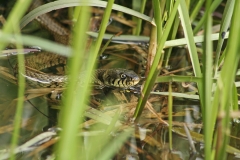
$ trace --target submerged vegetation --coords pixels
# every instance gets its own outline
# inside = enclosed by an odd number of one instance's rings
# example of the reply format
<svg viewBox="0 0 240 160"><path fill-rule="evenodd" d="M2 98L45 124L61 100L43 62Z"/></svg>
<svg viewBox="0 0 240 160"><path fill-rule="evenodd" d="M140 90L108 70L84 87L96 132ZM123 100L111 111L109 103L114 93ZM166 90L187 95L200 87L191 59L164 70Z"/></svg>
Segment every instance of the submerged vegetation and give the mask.
<svg viewBox="0 0 240 160"><path fill-rule="evenodd" d="M2 117L0 119L0 159L94 159L210 159L235 159L240 158L239 131L239 103L238 99L240 44L240 22L238 18L240 10L240 1L230 0L198 0L158 0L106 1L90 0L86 1L74 0L63 0L48 2L37 0L32 5L30 0L11 1L1 4L1 17L2 27L0 31L0 87L0 109ZM80 72L85 74L80 78L87 82L91 82L95 68L105 69L122 68L135 71L142 79L138 85L124 89L94 86L89 83L83 85L78 81ZM53 88L35 88L26 83L24 74L29 68L37 72L52 75L68 75L69 80L66 88L61 88L57 85ZM50 51L55 57L46 58Z"/></svg>

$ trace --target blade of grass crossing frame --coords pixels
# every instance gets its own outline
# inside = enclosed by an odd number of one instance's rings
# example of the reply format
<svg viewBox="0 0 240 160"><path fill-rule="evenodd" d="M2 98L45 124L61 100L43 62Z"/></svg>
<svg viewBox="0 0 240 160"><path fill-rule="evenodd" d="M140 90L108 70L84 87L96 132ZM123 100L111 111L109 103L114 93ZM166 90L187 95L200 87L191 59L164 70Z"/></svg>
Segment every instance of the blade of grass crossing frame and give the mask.
<svg viewBox="0 0 240 160"><path fill-rule="evenodd" d="M231 124L230 121L231 120L229 115L231 110L232 110L232 100L234 99L233 96L233 89L235 86L233 82L232 81L232 85L229 86L232 88L227 88L228 90L228 94L224 93L221 95L222 93L221 92L224 92L224 89L220 92L220 95L221 96L222 96L222 98L220 97L220 102L219 107L221 108L217 109L221 112L225 113L225 117L224 115L220 120L216 121L219 123L216 125L219 125L221 130L218 130L217 135L217 139L219 139L222 141L216 141L219 142L216 146L216 159L226 159L226 149L229 142L229 134L227 131L231 130L230 129ZM239 58L233 61L234 64L237 64L240 58L240 55ZM240 50L240 47L238 47L238 54ZM229 80L228 83L231 83ZM234 73L234 75L233 78L235 75ZM234 82L234 77L233 80ZM224 84L223 87L224 88ZM220 126L219 124L220 122ZM236 67L237 69L237 66ZM226 97L227 96L229 97Z"/></svg>
<svg viewBox="0 0 240 160"><path fill-rule="evenodd" d="M169 89L168 104L168 117L169 131L169 145L171 151L172 149L172 107L173 103L172 92L172 82L169 82Z"/></svg>
<svg viewBox="0 0 240 160"><path fill-rule="evenodd" d="M194 40L193 34L189 17L188 11L184 0L180 0L180 4L178 8L179 13L181 21L181 22L184 32L185 37L187 41L187 44L189 51L192 64L195 76L200 77L202 76L202 73L201 73L199 61L196 46ZM202 96L202 85L201 83L197 83L200 97Z"/></svg>
<svg viewBox="0 0 240 160"><path fill-rule="evenodd" d="M60 135L61 139L56 147L58 154L60 160L71 159L77 159L79 153L78 148L79 144L81 144L81 139L76 136L79 131L78 126L82 119L84 111L85 106L85 102L88 96L88 91L87 93L88 85L80 87L77 83L78 76L80 72L81 68L81 64L83 63L83 58L85 45L86 35L85 33L88 27L86 24L88 24L89 16L87 7L82 7L79 15L78 20L75 24L74 28L73 45L72 56L69 63L69 73L70 71L69 79L72 79L72 81L69 81L68 86L65 92L65 96L63 100L63 105L61 108L59 119L59 124L63 129ZM90 73L86 72L86 77ZM70 147L66 150L66 146Z"/></svg>
<svg viewBox="0 0 240 160"><path fill-rule="evenodd" d="M231 18L232 18L232 14L235 1L236 0L228 0L226 4L226 8L225 6L224 11L222 19L220 31L219 38L216 51L216 55L214 65L214 77L218 76L217 75L218 67L218 65L220 54L224 40L224 38L229 26Z"/></svg>
<svg viewBox="0 0 240 160"><path fill-rule="evenodd" d="M2 33L0 29L0 43L14 43L12 44L23 43L24 45L31 46L38 46L43 50L56 53L65 56L70 57L71 49L69 46L65 46L61 44L45 39L37 37L25 35L21 35L16 33L12 34L8 34L3 32Z"/></svg>
<svg viewBox="0 0 240 160"><path fill-rule="evenodd" d="M238 94L236 85L234 83L232 90L232 110L234 111L238 111Z"/></svg>
<svg viewBox="0 0 240 160"><path fill-rule="evenodd" d="M118 122L120 115L120 109L118 109L112 119L109 123L110 123L105 130L100 136L97 136L89 138L89 141L87 145L89 145L89 147L86 147L88 151L87 157L89 158L87 159L94 159L100 155L103 154L110 154L108 153L103 153L106 152L113 152L114 154L117 152L111 149L102 151L102 149L100 151L99 148L103 148L104 148L110 144L107 143L112 143L112 138L111 133L117 132L116 131L116 125L120 122ZM101 123L100 125L96 125L93 130L101 130L103 129ZM107 158L105 159L110 159L111 157ZM123 139L122 144L124 141ZM123 133L122 131L121 135ZM119 143L121 143L120 140Z"/></svg>
<svg viewBox="0 0 240 160"><path fill-rule="evenodd" d="M174 25L173 25L171 33L170 40L172 40L176 38L176 36L180 22L180 20L178 16L176 16L174 21ZM172 50L172 47L168 49L166 53L166 55L167 55L165 59L165 63L164 66L167 67L169 60Z"/></svg>
<svg viewBox="0 0 240 160"><path fill-rule="evenodd" d="M87 0L83 1L77 0L68 0L66 1L62 0L58 0L60 1L56 1L45 4L39 7L38 7L30 12L25 16L22 19L20 23L20 28L22 28L35 18L41 15L49 12L55 10L63 8L79 6L90 6L101 7L105 8L107 4L107 2L98 0ZM154 21L152 21L152 18L133 10L119 5L114 4L112 8L114 10L115 10L135 16L149 22L154 25L155 25Z"/></svg>
<svg viewBox="0 0 240 160"><path fill-rule="evenodd" d="M204 24L206 20L207 16L206 18L206 12L198 23L196 27L195 27L193 32L194 34L195 35L201 28ZM214 0L213 2L210 7L209 12L211 13L219 6L222 1L223 0ZM208 1L208 0L205 2L207 3ZM211 0L210 1L212 2Z"/></svg>
<svg viewBox="0 0 240 160"><path fill-rule="evenodd" d="M18 97L16 113L14 119L14 125L13 136L11 140L11 155L10 159L15 159L15 154L14 156L13 152L15 148L18 143L19 131L21 125L22 115L23 104L24 100L25 82L25 77L22 76L22 74L18 74L18 82L19 86L18 93ZM7 21L4 25L3 30L4 33L10 33L12 32L19 33L19 28L15 26L19 26L19 22L23 15L27 9L31 2L30 0L22 0L24 1L19 1L15 4L13 9L8 17ZM18 72L24 74L25 72L24 61L24 57L22 54L18 54L18 64L19 64L18 68ZM19 42L17 45L17 49L19 53L23 53L21 39L21 37L17 37ZM1 43L0 46L0 50L1 50L5 47L6 43Z"/></svg>
<svg viewBox="0 0 240 160"><path fill-rule="evenodd" d="M119 150L122 145L122 142L126 141L129 136L130 138L130 135L134 132L133 129L126 129L125 131L121 133L115 138L114 139L114 140L109 142L109 144L107 144L107 147L103 148L103 150L101 154L97 156L97 159L102 160L110 159L114 156L114 152L115 153Z"/></svg>
<svg viewBox="0 0 240 160"><path fill-rule="evenodd" d="M21 1L16 1L16 3L10 13L10 15L9 15L7 20L3 27L3 32L6 33L12 33L14 31L14 27L19 25L20 20L24 14L27 10L31 2L31 0L19 0ZM0 50L1 50L5 47L6 43L0 43ZM0 37L1 39L1 34Z"/></svg>
<svg viewBox="0 0 240 160"><path fill-rule="evenodd" d="M87 68L88 73L89 72L93 72L92 71L95 65L95 60L97 59L98 53L99 53L102 42L106 28L109 22L110 15L112 10L112 8L114 4L114 0L109 0L106 7L103 17L100 27L98 36L96 40L96 42L93 46L91 51L90 52L92 53L92 57L93 61L89 61Z"/></svg>
<svg viewBox="0 0 240 160"><path fill-rule="evenodd" d="M18 87L19 85L18 92L18 99L17 104L16 111L14 119L14 128L12 137L11 142L11 152L10 159L13 160L15 159L15 156L14 151L17 146L18 142L19 135L22 121L22 115L24 103L25 82L25 77L23 76L25 72L24 54L17 54L18 58L18 73L22 73L23 74L18 74ZM18 53L23 53L23 48L22 44L18 43L17 46ZM15 25L15 32L19 32L19 27L18 29Z"/></svg>
<svg viewBox="0 0 240 160"><path fill-rule="evenodd" d="M173 75L171 76L159 76L156 80L156 82L167 82L171 81L178 82L194 82L198 83L201 82L202 78L202 77L185 76L183 76Z"/></svg>
<svg viewBox="0 0 240 160"><path fill-rule="evenodd" d="M235 1L233 15L231 23L230 32L229 38L226 50L227 55L226 53L225 61L223 65L221 73L217 83L217 88L214 95L212 113L212 121L208 122L209 124L210 122L210 127L211 131L209 137L212 137L215 124L215 120L217 116L217 112L219 109L219 107L228 109L230 101L231 98L229 93L232 92L232 89L235 75L238 64L239 63L240 55L239 56L240 48L239 44L240 38L240 32L239 27L240 29L240 23L239 18L240 12L239 7L240 9L240 1ZM224 150L220 148L221 151L225 152ZM231 68L231 72L229 72L229 68ZM226 148L223 144L222 148ZM225 156L224 154L222 158L226 157Z"/></svg>
<svg viewBox="0 0 240 160"><path fill-rule="evenodd" d="M149 95L150 93L161 68L157 67L159 66L160 59L162 55L162 50L170 31L172 25L177 11L178 5L179 7L180 0L176 0L176 1L173 8L169 18L167 22L163 33L160 39L158 44L158 48L155 56L154 59L153 63L146 81L142 92L143 94L139 99L134 115L134 119L135 119L139 118L146 103ZM157 31L159 32L159 28Z"/></svg>
<svg viewBox="0 0 240 160"><path fill-rule="evenodd" d="M157 43L159 43L159 41L162 35L162 16L161 11L160 4L159 0L153 0L154 17L154 19L156 24L157 30Z"/></svg>
<svg viewBox="0 0 240 160"><path fill-rule="evenodd" d="M197 2L197 5L194 6L194 9L191 14L190 17L191 22L194 20L202 7L203 4L205 0L201 0L197 1L194 2Z"/></svg>
<svg viewBox="0 0 240 160"><path fill-rule="evenodd" d="M108 46L112 40L113 36L114 38L115 36L114 34L106 43L102 48L99 53L99 55L102 55L105 50Z"/></svg>
<svg viewBox="0 0 240 160"><path fill-rule="evenodd" d="M64 128L61 134L61 138L58 146L59 156L60 159L77 159L78 155L79 155L78 146L83 146L81 144L81 140L75 137L79 131L78 126L81 121L84 114L85 108L84 106L89 94L89 85L83 86L80 84L73 83L74 81L69 83L67 90L65 106L61 113L63 116L59 118L62 120L60 124ZM87 23L89 15L88 9L86 7L82 7L80 13L81 13L79 17L76 25L75 32L73 40L73 56L70 68L70 79L77 79L78 74L81 69L81 63L79 64L79 60L84 54L84 47L85 49L84 41L80 46L79 43L85 40L86 35L85 33L87 29ZM87 81L91 81L91 73L93 69L95 61L99 51L102 40L110 15L112 7L114 0L109 0L105 11L103 17L99 32L99 35L97 39L96 43L90 50L91 56L85 65L86 69L85 80ZM66 146L71 146L71 150L66 150ZM74 95L71 93L77 93ZM82 60L80 62L83 62L83 58Z"/></svg>
<svg viewBox="0 0 240 160"><path fill-rule="evenodd" d="M136 22L137 26L133 29L133 34L136 35L140 35L142 27L142 19L134 17L133 16L133 21ZM140 13L144 13L144 11L146 4L146 0L141 0L140 3L141 1L141 5L139 11ZM135 6L137 6L138 9L139 0L134 0L133 3L133 9L136 10L134 7Z"/></svg>
<svg viewBox="0 0 240 160"><path fill-rule="evenodd" d="M168 0L166 3L166 10L168 13L168 18L172 10L174 2L174 0Z"/></svg>
<svg viewBox="0 0 240 160"><path fill-rule="evenodd" d="M217 127L218 125L216 132L216 136L215 138L217 139L216 144L215 151L216 149L215 159L226 159L226 152L227 146L229 142L229 133L225 131L231 130L230 129L230 125L231 127L230 120L230 111L232 111L232 106L231 102L232 98L232 91L229 95L231 98L228 103L230 103L226 106L222 105L219 106L219 113L225 113L224 116L219 116L219 118L217 118ZM220 104L222 104L221 101ZM234 88L234 85L233 86Z"/></svg>
<svg viewBox="0 0 240 160"><path fill-rule="evenodd" d="M210 9L212 0L208 0L207 2L206 0L206 6L204 31L204 35L203 52L203 91L204 93L201 98L202 98L203 114L204 129L205 153L206 159L210 159L211 157L211 151L212 137L209 136L209 132L211 132L211 130L210 126L208 122L211 121L212 107L211 103L212 89L212 58L213 60L212 53L212 43L211 39L212 21L211 13Z"/></svg>
<svg viewBox="0 0 240 160"><path fill-rule="evenodd" d="M80 13L81 7L82 6L77 6L73 8L75 9L74 10L72 20L74 23L76 22Z"/></svg>
<svg viewBox="0 0 240 160"><path fill-rule="evenodd" d="M226 53L226 48L225 48L221 56L220 57L217 65L220 66L224 61L224 60Z"/></svg>

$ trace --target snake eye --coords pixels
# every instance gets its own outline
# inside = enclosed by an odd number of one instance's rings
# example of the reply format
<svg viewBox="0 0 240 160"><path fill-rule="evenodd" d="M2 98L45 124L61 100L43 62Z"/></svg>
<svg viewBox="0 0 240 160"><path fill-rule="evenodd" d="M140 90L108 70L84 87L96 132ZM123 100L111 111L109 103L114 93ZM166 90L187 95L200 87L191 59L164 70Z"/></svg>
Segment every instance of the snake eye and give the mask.
<svg viewBox="0 0 240 160"><path fill-rule="evenodd" d="M120 75L121 79L125 79L126 77L126 75L124 74L122 74Z"/></svg>

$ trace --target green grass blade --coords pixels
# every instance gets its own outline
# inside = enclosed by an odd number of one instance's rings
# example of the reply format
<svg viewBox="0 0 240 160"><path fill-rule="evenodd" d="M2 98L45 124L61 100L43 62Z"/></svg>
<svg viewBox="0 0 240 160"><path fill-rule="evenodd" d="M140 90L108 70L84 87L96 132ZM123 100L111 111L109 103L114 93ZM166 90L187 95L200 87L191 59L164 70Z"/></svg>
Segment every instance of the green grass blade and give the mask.
<svg viewBox="0 0 240 160"><path fill-rule="evenodd" d="M140 35L142 27L142 19L135 17L133 17L133 21L135 21L137 25L133 30L133 34L136 35ZM146 6L146 0L141 0L141 4L139 12L143 14L144 12L144 10ZM138 7L139 1L140 0L134 0L133 3L133 9L136 10L134 7L136 4Z"/></svg>
<svg viewBox="0 0 240 160"><path fill-rule="evenodd" d="M162 17L161 12L162 12L160 7L160 3L159 0L153 0L153 1L154 17L157 29L157 43L158 43L162 35Z"/></svg>
<svg viewBox="0 0 240 160"><path fill-rule="evenodd" d="M212 98L212 58L213 60L212 53L213 55L211 36L212 24L212 20L210 8L211 4L211 0L208 0L206 4L205 20L204 31L203 55L203 91L204 93L201 98L202 100L202 107L204 128L204 137L205 145L206 145L204 150L206 159L210 159L211 157L211 147L212 141L211 133L212 129L208 122L210 121L214 121L216 119L212 119L212 107L211 102Z"/></svg>
<svg viewBox="0 0 240 160"><path fill-rule="evenodd" d="M22 121L22 112L24 99L25 83L25 78L22 74L18 74L18 82L19 86L18 95L17 107L14 119L14 124L13 136L11 142L11 155L10 159L15 159L14 151L18 143L19 133L20 128ZM4 25L3 30L3 34L2 32L1 37L2 39L2 35L14 32L18 32L19 34L19 28L17 27L20 19L23 15L27 9L30 4L30 1L24 0L26 1L20 1L15 4L14 7L9 16L8 19ZM23 73L24 75L25 69L24 62L24 58L23 54L18 54L18 73ZM18 41L17 47L18 53L23 53L21 36L17 36L19 37L16 37ZM6 46L7 41L3 41L5 42L0 44L0 50ZM24 7L21 6L24 5Z"/></svg>
<svg viewBox="0 0 240 160"><path fill-rule="evenodd" d="M120 148L122 145L124 141L126 141L129 136L133 133L133 129L129 129L125 131L119 135L105 147L100 155L98 156L97 157L98 160L104 160L111 159L114 155Z"/></svg>
<svg viewBox="0 0 240 160"><path fill-rule="evenodd" d="M97 157L102 154L112 154L116 152L115 150L104 150L105 152L109 152L107 153L103 153L102 148L108 147L109 144L107 143L112 143L112 138L113 138L111 133L117 132L116 131L117 128L115 128L119 123L118 118L119 120L120 115L119 108L115 113L115 114L111 120L112 121L108 121L108 125L107 127L103 126L101 126L101 124L94 126L95 127L91 130L104 130L104 134L103 132L102 134L91 138L88 144L86 144L90 146L88 147L86 147L88 152L87 157L88 155L88 159L93 159ZM123 141L118 141L118 143L122 144L125 140L123 138ZM121 132L120 134L122 134Z"/></svg>
<svg viewBox="0 0 240 160"><path fill-rule="evenodd" d="M151 28L151 32L149 41L148 56L147 60L145 76L148 76L150 68L151 67L154 60L155 54L156 54L157 46L158 43L162 34L162 19L161 8L159 0L154 0L153 2L154 18L156 21L157 26L152 26Z"/></svg>
<svg viewBox="0 0 240 160"><path fill-rule="evenodd" d="M88 110L84 113L84 117L85 116L94 120L97 122L100 122L104 124L109 125L110 122L112 121L113 117L109 115L106 113L105 113L93 108L90 108L92 109L88 111ZM116 121L116 125L119 125L117 126L121 125L121 123L119 120L117 123Z"/></svg>
<svg viewBox="0 0 240 160"><path fill-rule="evenodd" d="M191 14L190 17L191 22L195 19L199 12L205 0L199 0L198 2L197 0L197 5L195 5L194 9Z"/></svg>
<svg viewBox="0 0 240 160"><path fill-rule="evenodd" d="M104 35L107 25L108 24L112 9L114 1L115 0L109 0L107 4L107 8L105 10L102 21L100 28L100 29L96 42L93 54L94 55L93 58L96 59L101 46L101 45ZM93 69L94 64L92 64L91 69Z"/></svg>
<svg viewBox="0 0 240 160"><path fill-rule="evenodd" d="M164 48L167 48L175 46L180 46L188 44L188 38L186 37L187 38L176 39L167 41L165 44ZM194 36L193 44L194 43L200 43L204 41L204 36L200 36L202 35L198 36ZM218 33L214 33L216 34L211 34L210 40L211 39L213 41L217 40L219 39L219 35L221 34ZM229 32L226 32L224 39L227 39L229 34Z"/></svg>
<svg viewBox="0 0 240 160"><path fill-rule="evenodd" d="M229 105L224 107L226 108L222 108L221 107L220 112L222 112L226 114L217 121L218 128L216 132L217 134L217 140L218 138L216 145L216 156L215 154L216 159L224 159L228 158L226 156L227 144L228 146L229 142L230 137L228 132L226 131L230 130L231 123L230 120L230 112L232 109L232 108L231 104L227 104ZM230 94L229 98L230 97L234 96L230 93ZM235 85L231 86L234 87L234 86ZM230 100L229 102L231 102Z"/></svg>
<svg viewBox="0 0 240 160"><path fill-rule="evenodd" d="M107 6L107 2L103 1L95 0L84 0L86 1L72 0L65 1L63 0L58 0L60 1L56 1L45 4L33 10L23 17L20 24L21 29L38 16L49 12L55 10L63 8L79 6L92 6L101 7L105 8ZM118 5L114 4L112 8L114 10L120 11L131 15L142 19L154 24L154 23L151 18L141 13L125 7Z"/></svg>
<svg viewBox="0 0 240 160"><path fill-rule="evenodd" d="M108 40L112 38L112 41L117 41L121 42L126 43L125 41L130 41L128 42L134 41L132 42L138 41L147 42L149 41L149 37L145 36L141 36L129 35L120 35L115 37L111 37L114 35L110 34L104 34L104 35L103 39ZM87 34L91 36L96 38L98 35L98 33L96 32L87 32Z"/></svg>
<svg viewBox="0 0 240 160"><path fill-rule="evenodd" d="M213 120L209 122L210 124L211 131L209 137L212 137L215 124L215 122L217 115L216 115L219 108L224 108L229 109L229 103L232 98L230 97L232 90L234 80L237 67L239 62L240 56L239 51L240 53L240 48L239 44L240 38L240 29L239 31L240 25L240 20L239 22L238 17L240 14L240 9L239 11L240 5L240 1L235 1L234 9L231 24L230 33L228 42L226 50L226 55L224 64L222 68L219 79L217 83L217 88L215 93L214 96L213 102L212 117ZM231 72L229 72L229 68L231 68ZM221 150L221 147L225 147L224 145L220 147Z"/></svg>
<svg viewBox="0 0 240 160"><path fill-rule="evenodd" d="M24 102L25 84L25 77L23 76L25 72L24 54L18 54L18 73L22 73L23 74L18 74L18 98L16 111L14 119L14 128L11 143L11 152L10 159L13 160L15 159L15 156L14 151L17 146L19 138L20 134L19 136L22 120L22 115ZM18 53L23 53L23 46L19 43L17 46ZM17 30L16 28L15 30Z"/></svg>
<svg viewBox="0 0 240 160"><path fill-rule="evenodd" d="M77 126L80 123L85 111L85 103L88 97L89 93L89 89L88 85L83 86L75 81L71 81L68 86L66 93L66 97L63 109L61 111L60 120L60 126L62 126L63 130L61 134L61 138L57 147L59 154L59 159L77 159L79 154L77 150L77 146L82 144L80 139L76 139L75 135L76 136L79 131ZM81 13L77 22L75 26L73 42L73 56L71 60L70 67L70 73L69 79L78 79L78 74L83 66L83 61L84 49L86 42L81 43L81 39L83 42L86 38L87 23L89 15L86 7L82 7L80 13ZM110 15L112 7L114 1L108 1L107 7L104 13L103 19L100 27L100 31L96 43L92 49L90 49L91 54L91 58L89 57L88 63L84 65L87 66L85 77L86 82L91 81L91 75L94 65L94 63L98 54L102 40ZM71 153L64 147L71 146L72 148ZM71 94L75 91L76 95Z"/></svg>
<svg viewBox="0 0 240 160"><path fill-rule="evenodd" d="M200 77L202 75L201 73L200 66L197 53L196 46L194 42L194 38L192 30L190 21L189 16L186 5L184 1L180 1L180 5L179 8L178 8L181 21L183 27L184 33L187 43L187 45L189 49L191 59L192 65L193 63L193 68L195 75Z"/></svg>
<svg viewBox="0 0 240 160"><path fill-rule="evenodd" d="M232 103L231 101L232 105L232 110L234 111L238 111L238 94L236 84L234 84L232 90Z"/></svg>
<svg viewBox="0 0 240 160"><path fill-rule="evenodd" d="M156 82L171 82L169 81L176 82L194 82L198 83L202 81L202 77L185 76L178 76L180 75L175 76L177 75L174 75L170 76L161 76L157 77Z"/></svg>
<svg viewBox="0 0 240 160"><path fill-rule="evenodd" d="M140 97L138 103L137 107L135 111L134 116L135 119L139 118L146 103L149 95L151 91L156 79L158 74L159 74L160 68L158 68L159 63L162 55L162 50L170 31L172 25L176 15L178 6L180 2L181 1L177 0L174 5L172 12L166 24L166 26L162 35L161 39L159 40L158 47L153 63L146 81L143 90L143 97ZM157 32L159 32L158 30Z"/></svg>
<svg viewBox="0 0 240 160"><path fill-rule="evenodd" d="M201 69L200 71L200 66L198 58L198 56L195 43L194 44L194 39L192 30L191 25L187 8L185 1L181 0L180 2L179 9L178 7L180 17L184 32L185 37L187 41L187 45L190 53L191 62L192 62L193 69L195 76L200 77L202 76ZM201 98L202 95L202 85L203 84L199 83L198 84L199 94Z"/></svg>
<svg viewBox="0 0 240 160"><path fill-rule="evenodd" d="M63 129L60 135L61 138L56 148L59 155L59 159L77 159L78 155L77 147L82 141L78 138L76 136L79 131L78 127L77 127L80 123L84 113L85 105L88 95L88 86L86 85L82 87L77 83L78 76L80 72L82 65L85 45L86 43L86 38L87 38L85 33L88 27L87 25L89 20L88 8L82 6L79 18L75 25L73 37L73 51L72 56L70 60L70 67L69 65L70 72L69 79L73 79L68 84L67 90L65 91L66 95L65 99L63 99L63 106L61 108L59 119L60 120L59 124ZM66 146L71 146L71 147L66 150ZM86 74L86 81L88 76L88 71Z"/></svg>
<svg viewBox="0 0 240 160"><path fill-rule="evenodd" d="M52 52L65 56L70 57L71 55L71 48L67 46L62 45L52 41L36 37L23 35L17 34L8 34L0 31L0 42L3 43L11 43L16 44L21 43L28 46L38 46L42 49L46 51ZM2 53L1 51L0 54Z"/></svg>
<svg viewBox="0 0 240 160"><path fill-rule="evenodd" d="M169 39L171 40L176 39L177 32L179 27L180 21L179 17L177 16L176 15L174 22L171 33L169 34L172 34L168 37L170 37ZM166 55L165 59L165 63L164 66L167 67L168 65L169 59L172 51L172 47L170 47L166 52L167 57ZM166 44L168 41L165 43L165 47L166 45Z"/></svg>
<svg viewBox="0 0 240 160"><path fill-rule="evenodd" d="M112 38L112 41L112 42L121 43L127 43L123 41L128 41L130 43L147 42L149 41L149 37L143 36L126 35L122 35L115 37L111 38L114 35L110 34L105 34L104 37L105 40ZM176 46L183 46L187 44L188 42L187 38L181 38L179 39L169 40L165 42L164 47L164 48L168 48ZM204 41L204 36L200 35L201 36L194 36L194 43L200 43ZM214 33L216 34L211 34L211 40L214 41L218 40L219 38L219 33ZM87 32L87 34L93 37L97 37L98 35L98 33L94 32ZM224 39L227 39L229 35L229 32L226 32Z"/></svg>
<svg viewBox="0 0 240 160"><path fill-rule="evenodd" d="M1 30L5 33L12 33L14 31L14 27L19 26L19 24L20 20L27 10L31 2L31 0L20 0L22 1L17 1L10 13L10 15L9 15L7 20L3 27L3 30ZM5 47L6 43L0 43L0 50L1 50Z"/></svg>
<svg viewBox="0 0 240 160"><path fill-rule="evenodd" d="M194 34L195 35L201 28L204 24L206 20L207 16L207 14L204 14L204 15L198 23L196 27L195 27L193 32ZM223 0L216 0L211 4L210 11L208 12L212 13L219 5L222 1ZM209 0L205 1L208 2L208 1Z"/></svg>
<svg viewBox="0 0 240 160"><path fill-rule="evenodd" d="M172 94L171 92L172 96L180 98L183 98L195 100L199 100L199 96L194 93L191 92L191 94L185 93L178 93L172 92ZM161 95L165 96L169 96L169 92L151 92L151 94Z"/></svg>
<svg viewBox="0 0 240 160"><path fill-rule="evenodd" d="M225 34L227 31L230 24L230 21L232 17L233 8L234 6L235 0L228 0L225 8L224 11L222 19L220 31L219 38L216 51L216 56L214 64L214 76L216 76L218 69L218 65L220 54L224 40L225 36Z"/></svg>
<svg viewBox="0 0 240 160"><path fill-rule="evenodd" d="M169 128L168 133L169 131L169 146L170 150L174 149L172 147L172 111L173 105L172 107L173 102L172 91L172 82L169 82L169 89L168 104L168 120Z"/></svg>

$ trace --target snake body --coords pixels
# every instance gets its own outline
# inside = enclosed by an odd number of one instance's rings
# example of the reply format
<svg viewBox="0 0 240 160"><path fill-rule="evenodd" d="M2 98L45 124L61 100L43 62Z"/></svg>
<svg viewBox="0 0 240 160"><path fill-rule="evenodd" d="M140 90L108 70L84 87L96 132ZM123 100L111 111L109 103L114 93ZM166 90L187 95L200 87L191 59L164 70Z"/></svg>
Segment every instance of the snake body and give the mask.
<svg viewBox="0 0 240 160"><path fill-rule="evenodd" d="M53 75L41 72L41 70L59 65L66 65L66 58L52 53L44 52L40 53L34 54L25 58L26 71L24 75L29 85L33 87L56 88L61 88L66 86L69 80L67 75ZM85 78L86 72L81 72L76 80L81 85L85 85L86 83L90 83L94 84L98 86L98 88L110 87L125 88L129 88L137 84L140 80L139 76L133 71L121 68L116 68L112 69L96 69L91 75L91 82L86 82Z"/></svg>
<svg viewBox="0 0 240 160"><path fill-rule="evenodd" d="M125 88L129 88L137 84L140 80L137 74L134 72L130 70L119 68L115 68L117 69L98 69L93 72L91 76L91 80L90 82L86 82L84 79L86 72L83 72L79 74L77 81L81 85L85 85L86 83L92 83L98 85L98 88L110 87ZM26 68L26 72L24 76L25 76L30 86L40 87L51 88L57 88L66 87L68 81L68 77L66 75L62 76L45 74L46 73L38 73L38 72L27 69Z"/></svg>
<svg viewBox="0 0 240 160"><path fill-rule="evenodd" d="M42 52L40 53L34 54L30 56L25 59L26 72L24 75L29 85L33 87L45 87L49 88L62 87L66 87L69 80L66 75L52 75L41 72L41 70L51 67L59 65L66 66L66 58L52 53L46 52ZM108 87L130 88L132 86L136 85L140 80L139 76L134 72L130 70L119 68L116 69L98 69L93 72L91 76L91 82L87 82L83 79L85 79L86 72L80 73L78 77L77 82L83 85L87 83L93 83L99 86L99 88ZM54 36L55 40L63 44L68 44L69 38L69 31L58 23L47 14L43 14L35 19L45 28L51 32ZM42 0L35 0L31 8L32 9L42 5Z"/></svg>

